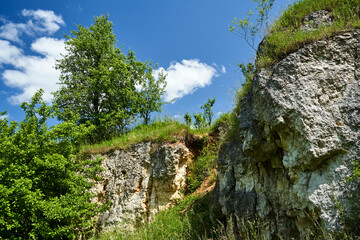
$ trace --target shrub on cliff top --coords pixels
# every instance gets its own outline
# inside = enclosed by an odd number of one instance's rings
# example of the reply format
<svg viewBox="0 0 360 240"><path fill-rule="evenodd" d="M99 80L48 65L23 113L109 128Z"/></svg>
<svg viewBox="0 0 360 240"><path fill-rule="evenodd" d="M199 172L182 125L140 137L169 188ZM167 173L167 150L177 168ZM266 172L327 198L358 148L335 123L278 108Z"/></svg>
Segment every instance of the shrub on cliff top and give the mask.
<svg viewBox="0 0 360 240"><path fill-rule="evenodd" d="M306 45L315 41L332 36L340 32L350 31L360 27L360 0L304 0L296 2L286 10L282 14L271 26L268 35L256 60L257 68L267 67L288 55L290 53L296 51ZM328 25L321 25L316 30L308 31L304 31L299 28L304 24L304 19L308 14L322 10L328 11L333 19L332 23Z"/></svg>

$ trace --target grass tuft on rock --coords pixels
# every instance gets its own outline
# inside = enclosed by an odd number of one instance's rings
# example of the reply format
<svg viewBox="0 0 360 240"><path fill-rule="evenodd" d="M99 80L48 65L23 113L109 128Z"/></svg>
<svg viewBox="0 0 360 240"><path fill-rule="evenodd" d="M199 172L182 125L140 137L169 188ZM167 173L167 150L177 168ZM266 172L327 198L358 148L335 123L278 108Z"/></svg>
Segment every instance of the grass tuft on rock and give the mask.
<svg viewBox="0 0 360 240"><path fill-rule="evenodd" d="M273 23L265 40L261 46L256 61L257 69L268 67L287 56L289 54L298 50L306 45L321 39L328 38L343 32L351 31L360 27L360 0L303 0L296 2L283 12L281 16ZM331 24L325 24L318 26L316 30L305 31L300 27L306 24L311 24L311 22L304 22L304 18L310 14L321 10L324 10L330 13L332 20Z"/></svg>

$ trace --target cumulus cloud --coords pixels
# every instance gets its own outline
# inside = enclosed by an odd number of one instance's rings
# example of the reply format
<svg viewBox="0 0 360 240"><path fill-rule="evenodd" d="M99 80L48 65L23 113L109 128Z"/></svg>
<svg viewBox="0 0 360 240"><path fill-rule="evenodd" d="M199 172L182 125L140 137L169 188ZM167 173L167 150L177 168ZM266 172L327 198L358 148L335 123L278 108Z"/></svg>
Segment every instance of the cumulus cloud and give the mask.
<svg viewBox="0 0 360 240"><path fill-rule="evenodd" d="M217 70L213 67L204 63L202 63L197 59L184 60L180 62L172 62L167 69L160 68L155 71L155 75L162 71L168 76L166 78L167 82L165 98L165 101L170 101L174 99L178 99L184 96L192 93L198 89L207 86L211 84L212 79L218 75Z"/></svg>
<svg viewBox="0 0 360 240"><path fill-rule="evenodd" d="M59 59L61 56L60 54L65 52L64 44L64 40L61 40L53 38L42 37L34 41L31 46L31 49L35 52L42 54L44 56L38 56L24 55L20 49L3 40L0 40L0 46L3 45L7 46L6 55L13 55L10 61L6 60L0 53L0 64L5 63L11 64L14 68L3 71L2 76L5 84L10 87L20 89L22 92L9 98L10 104L20 104L21 102L29 100L37 90L41 88L45 91L44 98L45 101L50 101L52 96L51 93L57 90L57 84L60 74L60 72L54 68L55 64L55 59Z"/></svg>
<svg viewBox="0 0 360 240"><path fill-rule="evenodd" d="M21 12L24 17L30 18L26 23L15 23L4 19L0 19L3 24L0 28L0 37L7 40L19 43L23 43L20 38L22 34L26 34L32 36L36 34L45 34L50 35L54 33L59 30L60 26L65 25L65 23L60 15L56 15L53 11L47 10L29 10L25 9Z"/></svg>
<svg viewBox="0 0 360 240"><path fill-rule="evenodd" d="M226 73L226 69L225 66L222 65L221 68L221 73L225 74Z"/></svg>
<svg viewBox="0 0 360 240"><path fill-rule="evenodd" d="M11 104L19 104L24 101L28 101L33 95L37 91L41 88L45 91L43 98L49 102L52 97L51 93L57 90L58 86L57 83L60 75L59 71L55 69L55 59L60 59L62 53L65 53L64 40L48 37L48 35L54 34L65 23L60 15L56 15L53 11L45 10L30 10L24 9L21 13L23 17L27 18L27 21L23 23L15 23L0 17L0 67L2 67L1 76L4 84L11 88L15 88L21 91L17 94L9 97L8 100ZM26 51L26 52L21 38L24 34L31 36L34 40L29 48L32 52ZM21 43L20 47L15 46L14 43Z"/></svg>

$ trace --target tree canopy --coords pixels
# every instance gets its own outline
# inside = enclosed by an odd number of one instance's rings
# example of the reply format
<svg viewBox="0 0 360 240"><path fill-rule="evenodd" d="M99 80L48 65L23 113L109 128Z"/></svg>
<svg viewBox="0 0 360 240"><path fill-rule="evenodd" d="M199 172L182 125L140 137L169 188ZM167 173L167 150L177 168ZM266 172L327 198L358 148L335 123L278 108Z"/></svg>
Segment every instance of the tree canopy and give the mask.
<svg viewBox="0 0 360 240"><path fill-rule="evenodd" d="M113 32L113 24L108 20L108 16L94 17L94 23L89 28L79 25L77 31L71 31L72 36L66 36L67 40L65 44L67 52L62 59L58 60L56 68L61 71L60 82L60 89L54 93L54 102L59 108L62 113L59 119L66 120L71 111L80 115L79 123L88 123L96 126L95 142L122 132L139 114L148 123L151 111L160 111L162 103L160 96L164 93L165 76L160 76L156 82L153 75L153 69L150 63L137 60L134 52L130 51L125 55L116 45L116 38ZM139 91L136 86L145 86Z"/></svg>

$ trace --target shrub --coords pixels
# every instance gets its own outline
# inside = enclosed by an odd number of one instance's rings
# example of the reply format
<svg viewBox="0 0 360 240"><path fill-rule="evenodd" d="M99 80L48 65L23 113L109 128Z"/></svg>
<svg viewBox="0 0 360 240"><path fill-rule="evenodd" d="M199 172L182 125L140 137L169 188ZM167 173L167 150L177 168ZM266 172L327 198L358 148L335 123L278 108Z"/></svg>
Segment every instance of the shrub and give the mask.
<svg viewBox="0 0 360 240"><path fill-rule="evenodd" d="M90 129L81 126L77 126L75 118L50 128L47 127L47 119L55 115L55 111L41 100L42 90L35 94L30 103L24 103L20 105L27 115L21 123L14 122L8 123L7 119L0 119L0 236L4 238L19 239L73 239L91 234L96 220L95 216L104 209L97 204L91 202L92 194L88 191L92 185L88 180L94 177L93 173L100 171L101 159L82 161L73 157L83 137Z"/></svg>

